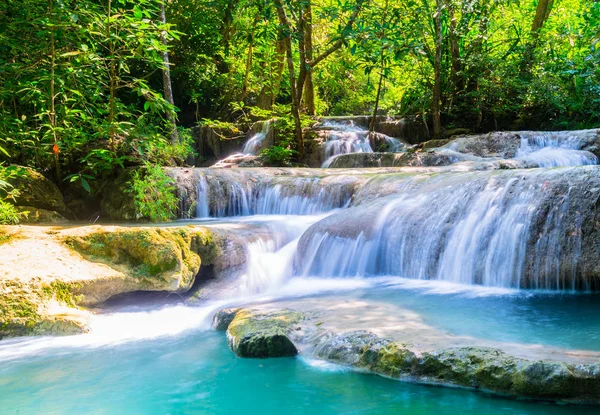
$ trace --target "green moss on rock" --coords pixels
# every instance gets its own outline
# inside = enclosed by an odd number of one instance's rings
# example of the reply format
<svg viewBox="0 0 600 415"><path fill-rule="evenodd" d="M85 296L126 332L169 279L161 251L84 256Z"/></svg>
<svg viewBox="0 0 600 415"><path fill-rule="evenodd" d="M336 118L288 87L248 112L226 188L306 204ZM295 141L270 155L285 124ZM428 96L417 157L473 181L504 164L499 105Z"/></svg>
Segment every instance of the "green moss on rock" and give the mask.
<svg viewBox="0 0 600 415"><path fill-rule="evenodd" d="M406 346L378 337L370 332L350 332L326 337L316 348L317 356L334 362L347 364L382 375L394 378L406 378L425 382L460 386L497 393L502 395L544 400L596 404L600 404L600 365L575 365L559 362L531 361L515 357L493 348L477 347L454 348L417 355Z"/></svg>
<svg viewBox="0 0 600 415"><path fill-rule="evenodd" d="M227 329L227 337L230 348L240 357L250 357L259 358L293 356L299 351L287 335L303 318L303 314L289 310L282 310L274 312L264 313L254 310L243 309L236 312L234 317Z"/></svg>
<svg viewBox="0 0 600 415"><path fill-rule="evenodd" d="M81 236L67 236L64 242L89 260L104 263L122 272L135 280L139 290L184 292L190 289L201 266L201 257L205 255L209 264L220 251L213 243L209 230L191 227L187 228L130 228L104 229L97 227L93 231Z"/></svg>
<svg viewBox="0 0 600 415"><path fill-rule="evenodd" d="M49 314L47 308L49 300L54 300L65 306L74 306L75 300L69 286L63 283L52 283L44 285L36 283L23 283L19 281L6 280L0 282L0 338L30 335L64 335L81 333L85 331L85 326L80 319L74 319L66 315Z"/></svg>

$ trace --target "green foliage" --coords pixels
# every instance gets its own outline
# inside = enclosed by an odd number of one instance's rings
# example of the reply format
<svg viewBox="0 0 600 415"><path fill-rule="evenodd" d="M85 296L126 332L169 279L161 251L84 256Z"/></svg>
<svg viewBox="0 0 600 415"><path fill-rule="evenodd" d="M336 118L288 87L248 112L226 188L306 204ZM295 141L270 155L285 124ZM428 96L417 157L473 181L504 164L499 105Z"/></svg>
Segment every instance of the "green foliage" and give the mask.
<svg viewBox="0 0 600 415"><path fill-rule="evenodd" d="M140 218L146 218L153 222L163 222L171 220L176 217L175 211L178 200L175 194L174 181L171 177L167 175L160 165L145 164L144 172L136 171L132 179L131 190L133 194L138 214Z"/></svg>
<svg viewBox="0 0 600 415"><path fill-rule="evenodd" d="M13 203L19 195L19 191L10 184L10 180L16 177L20 174L23 174L21 170L14 167L7 167L0 165L0 225L9 225L18 224L19 222L26 214L17 210Z"/></svg>
<svg viewBox="0 0 600 415"><path fill-rule="evenodd" d="M290 146L285 147L277 145L271 147L263 149L261 155L263 159L266 166L291 166L291 161L295 153L296 152L288 147Z"/></svg>

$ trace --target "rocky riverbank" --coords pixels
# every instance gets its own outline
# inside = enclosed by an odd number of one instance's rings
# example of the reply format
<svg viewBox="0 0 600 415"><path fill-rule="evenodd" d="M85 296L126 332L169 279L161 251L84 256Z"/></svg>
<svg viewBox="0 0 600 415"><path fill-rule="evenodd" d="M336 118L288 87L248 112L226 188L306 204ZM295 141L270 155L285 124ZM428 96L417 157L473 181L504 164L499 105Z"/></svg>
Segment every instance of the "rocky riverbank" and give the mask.
<svg viewBox="0 0 600 415"><path fill-rule="evenodd" d="M257 305L249 308L229 309L218 312L212 325L219 330L226 330L230 348L240 357L273 357L292 356L299 352L307 357L320 359L402 381L462 387L503 396L579 404L600 404L600 376L599 355L575 356L565 351L547 349L534 351L514 345L498 344L491 346L481 340L470 338L454 339L458 346L444 346L444 334L420 323L420 328L410 327L416 323L414 316L402 320L402 312L384 317L396 321L396 329L385 333L386 322L377 324L367 317L357 317L350 322L344 316L347 311L329 297L321 300L291 301L275 304ZM378 312L367 308L364 315L373 315ZM358 312L362 308L359 304L353 311Z"/></svg>

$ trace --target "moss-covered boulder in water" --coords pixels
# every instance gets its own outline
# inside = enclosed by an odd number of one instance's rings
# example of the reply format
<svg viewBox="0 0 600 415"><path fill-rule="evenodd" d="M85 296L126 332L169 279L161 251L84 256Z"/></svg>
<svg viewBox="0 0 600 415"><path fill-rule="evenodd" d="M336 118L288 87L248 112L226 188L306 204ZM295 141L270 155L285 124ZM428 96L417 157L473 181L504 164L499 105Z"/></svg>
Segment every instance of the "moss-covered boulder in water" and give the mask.
<svg viewBox="0 0 600 415"><path fill-rule="evenodd" d="M289 310L283 310L271 312L262 312L255 310L242 309L237 311L227 330L227 337L230 348L240 357L247 357L260 358L293 356L297 354L298 350L289 337L289 332L295 329L297 325L302 319L302 314Z"/></svg>
<svg viewBox="0 0 600 415"><path fill-rule="evenodd" d="M532 361L509 355L498 349L482 347L463 347L418 354L411 350L411 346L380 338L372 333L361 331L325 336L316 347L316 357L339 363L347 364L385 376L424 382L459 386L492 392L508 396L545 400L592 404L600 404L600 364L571 364L560 362Z"/></svg>

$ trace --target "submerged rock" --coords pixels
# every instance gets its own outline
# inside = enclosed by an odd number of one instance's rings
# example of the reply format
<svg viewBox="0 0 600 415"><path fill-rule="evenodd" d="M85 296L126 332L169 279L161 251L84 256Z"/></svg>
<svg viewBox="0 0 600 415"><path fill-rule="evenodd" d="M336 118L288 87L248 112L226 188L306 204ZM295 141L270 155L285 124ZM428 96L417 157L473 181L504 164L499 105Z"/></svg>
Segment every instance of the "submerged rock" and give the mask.
<svg viewBox="0 0 600 415"><path fill-rule="evenodd" d="M248 309L235 311L235 315L227 329L227 337L229 346L238 356L260 358L293 356L298 354L298 350L289 337L289 332L294 330L303 317L301 313L289 310L283 310L271 312L264 312ZM227 313L221 316L227 319L231 316Z"/></svg>
<svg viewBox="0 0 600 415"><path fill-rule="evenodd" d="M316 356L330 361L349 365L388 377L430 383L460 386L515 397L589 404L600 404L600 365L577 365L558 362L532 361L511 356L497 349L480 347L464 347L419 354L412 351L409 346L380 338L369 332L349 332L330 337L316 346Z"/></svg>

